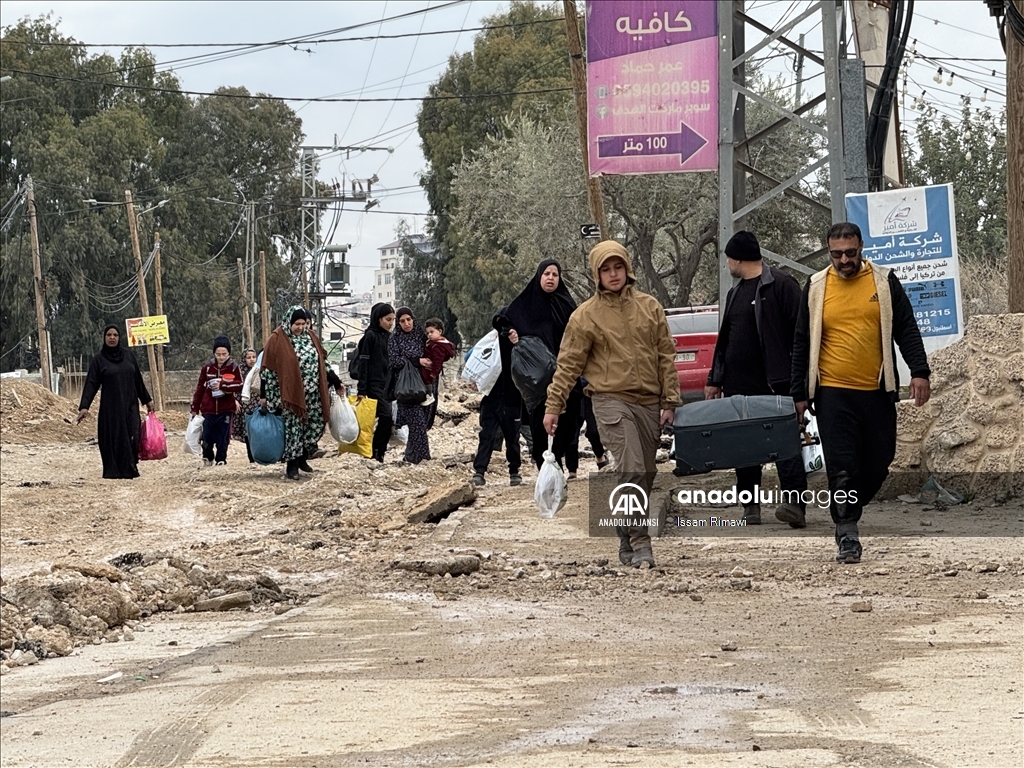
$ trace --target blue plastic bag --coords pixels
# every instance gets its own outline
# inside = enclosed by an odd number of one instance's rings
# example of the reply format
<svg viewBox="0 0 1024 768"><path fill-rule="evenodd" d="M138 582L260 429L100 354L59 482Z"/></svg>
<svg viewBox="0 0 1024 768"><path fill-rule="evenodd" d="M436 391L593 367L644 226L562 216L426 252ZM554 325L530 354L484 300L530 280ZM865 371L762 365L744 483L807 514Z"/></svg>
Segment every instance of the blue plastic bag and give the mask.
<svg viewBox="0 0 1024 768"><path fill-rule="evenodd" d="M283 456L285 444L283 419L271 413L264 407L247 416L247 430L249 446L254 460L258 463L264 465L271 465L279 462Z"/></svg>

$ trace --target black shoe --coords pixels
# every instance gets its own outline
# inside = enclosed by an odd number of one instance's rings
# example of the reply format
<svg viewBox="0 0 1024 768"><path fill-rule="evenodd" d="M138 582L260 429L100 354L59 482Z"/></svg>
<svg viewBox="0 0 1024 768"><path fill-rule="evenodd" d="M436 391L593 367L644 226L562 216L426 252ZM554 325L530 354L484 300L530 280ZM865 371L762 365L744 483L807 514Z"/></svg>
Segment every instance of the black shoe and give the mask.
<svg viewBox="0 0 1024 768"><path fill-rule="evenodd" d="M314 472L313 468L309 465L307 460L304 458L296 460L296 465L297 469L307 473L312 473Z"/></svg>
<svg viewBox="0 0 1024 768"><path fill-rule="evenodd" d="M802 505L787 503L781 505L776 509L775 514L776 518L781 521L789 524L791 528L798 529L806 528L806 513Z"/></svg>
<svg viewBox="0 0 1024 768"><path fill-rule="evenodd" d="M286 477L291 480L300 480L299 471L296 460L290 460L287 462L286 473Z"/></svg>
<svg viewBox="0 0 1024 768"><path fill-rule="evenodd" d="M642 569L649 569L654 567L655 563L651 546L634 550L631 562L632 567Z"/></svg>
<svg viewBox="0 0 1024 768"><path fill-rule="evenodd" d="M472 485L477 487L485 485L485 479L482 473L476 472L472 477L470 481Z"/></svg>
<svg viewBox="0 0 1024 768"><path fill-rule="evenodd" d="M619 536L619 546L618 557L621 564L626 565L632 565L634 553L628 537Z"/></svg>
<svg viewBox="0 0 1024 768"><path fill-rule="evenodd" d="M747 525L762 525L761 514L761 509L759 504L752 504L750 505L744 506L743 519Z"/></svg>
<svg viewBox="0 0 1024 768"><path fill-rule="evenodd" d="M519 486L523 484L523 480L522 476L518 473L510 473L510 486Z"/></svg>
<svg viewBox="0 0 1024 768"><path fill-rule="evenodd" d="M862 547L859 541L851 536L843 536L838 545L839 549L835 560L840 563L851 564L861 563Z"/></svg>

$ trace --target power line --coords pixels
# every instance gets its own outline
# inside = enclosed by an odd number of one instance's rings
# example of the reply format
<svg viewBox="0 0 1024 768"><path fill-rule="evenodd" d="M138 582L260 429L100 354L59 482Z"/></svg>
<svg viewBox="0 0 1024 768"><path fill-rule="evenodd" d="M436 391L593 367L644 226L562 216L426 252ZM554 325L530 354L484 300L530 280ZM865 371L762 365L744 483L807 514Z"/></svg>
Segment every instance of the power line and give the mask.
<svg viewBox="0 0 1024 768"><path fill-rule="evenodd" d="M287 47L295 44L287 41L265 42L204 43L95 43L52 41L31 41L11 39L2 39L0 44L31 45L41 47L125 48L199 48L207 47L230 48L254 48ZM304 44L312 45L345 42L367 42L381 40L425 37L452 34L460 35L466 32L486 31L525 27L545 23L564 22L564 17L557 17L495 25L468 27L387 35L382 34L352 37L300 40ZM358 26L374 25L404 17L396 16L366 23ZM429 7L415 13L424 13L442 8L444 5L431 8ZM159 62L156 66L163 66L171 62ZM472 0L460 0L465 3ZM217 54L205 54L211 56Z"/></svg>
<svg viewBox="0 0 1024 768"><path fill-rule="evenodd" d="M508 96L531 95L571 91L570 87L553 88L489 93L412 97L368 98L282 97L263 94L240 94L221 92L212 92L165 88L154 86L131 85L122 83L106 83L65 76L47 74L5 67L0 67L0 71L49 79L118 89L208 97L249 99L263 101L304 102L327 103L377 103L466 100L489 98L502 98Z"/></svg>

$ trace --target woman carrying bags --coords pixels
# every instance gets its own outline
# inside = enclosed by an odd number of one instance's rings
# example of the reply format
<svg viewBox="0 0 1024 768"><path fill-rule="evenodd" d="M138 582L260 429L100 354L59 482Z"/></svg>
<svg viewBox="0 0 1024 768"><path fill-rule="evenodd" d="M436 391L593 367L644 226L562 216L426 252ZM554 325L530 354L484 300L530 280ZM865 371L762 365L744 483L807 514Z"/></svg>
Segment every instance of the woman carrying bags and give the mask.
<svg viewBox="0 0 1024 768"><path fill-rule="evenodd" d="M87 416L96 394L102 390L98 419L97 438L103 466L103 479L132 479L140 475L137 469L140 429L139 403L145 404L149 412L154 412L153 403L144 382L136 359L132 351L120 345L120 331L116 325L108 325L104 330L103 345L90 364L81 399L77 424Z"/></svg>
<svg viewBox="0 0 1024 768"><path fill-rule="evenodd" d="M431 360L425 356L426 334L422 327L416 324L411 310L407 307L401 307L395 312L398 325L391 337L389 347L389 354L393 376L397 377L402 369L409 365L414 366L417 379L422 382L418 368L432 366ZM398 401L396 427L409 426L409 431L404 458L407 463L416 464L431 459L427 434L427 409L420 403L405 403ZM427 392L424 388L424 399Z"/></svg>
<svg viewBox="0 0 1024 768"><path fill-rule="evenodd" d="M379 303L372 306L369 324L356 350L358 357L357 395L360 400L367 397L377 401L376 413L377 422L372 441L372 459L382 463L391 437L393 423L390 392L392 378L389 355L389 340L395 320L394 309L387 303Z"/></svg>
<svg viewBox="0 0 1024 768"><path fill-rule="evenodd" d="M522 337L533 336L541 339L556 359L565 329L576 306L561 278L561 268L557 261L548 259L540 263L534 276L521 294L514 299L503 313L495 316L493 325L499 332L499 346L503 363L511 358L511 349ZM582 387L577 383L566 404L566 409L553 439L551 449L560 465L579 429L578 415L581 407ZM548 438L543 426L545 404L543 400L526 416L533 437L532 458L539 469L543 463L543 454L548 448Z"/></svg>
<svg viewBox="0 0 1024 768"><path fill-rule="evenodd" d="M319 339L313 331L307 327L307 314L301 306L293 306L285 313L282 325L275 329L265 344L260 375L263 397L259 404L283 415L285 446L282 459L287 462L286 475L289 479L299 480L299 471L313 472L307 461L316 451L330 412L328 384L342 394L341 380L327 367L325 351Z"/></svg>

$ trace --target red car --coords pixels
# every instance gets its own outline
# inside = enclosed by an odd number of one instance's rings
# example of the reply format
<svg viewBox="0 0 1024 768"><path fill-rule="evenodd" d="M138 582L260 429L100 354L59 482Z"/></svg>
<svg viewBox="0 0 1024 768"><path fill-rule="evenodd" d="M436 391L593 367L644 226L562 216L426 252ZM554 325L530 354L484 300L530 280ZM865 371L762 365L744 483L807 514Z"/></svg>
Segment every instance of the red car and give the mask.
<svg viewBox="0 0 1024 768"><path fill-rule="evenodd" d="M704 399L703 392L712 363L718 332L719 324L718 305L665 309L670 330L675 341L675 365L677 370L681 395L684 402Z"/></svg>

